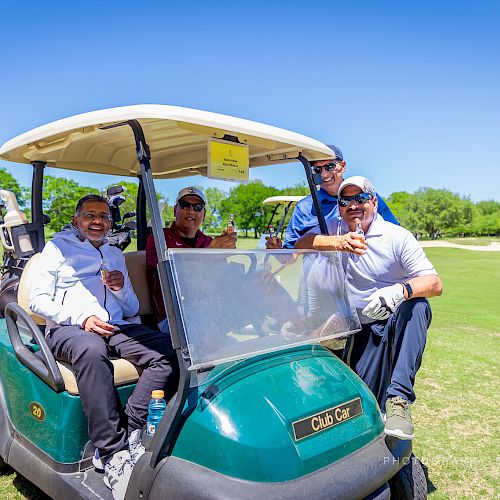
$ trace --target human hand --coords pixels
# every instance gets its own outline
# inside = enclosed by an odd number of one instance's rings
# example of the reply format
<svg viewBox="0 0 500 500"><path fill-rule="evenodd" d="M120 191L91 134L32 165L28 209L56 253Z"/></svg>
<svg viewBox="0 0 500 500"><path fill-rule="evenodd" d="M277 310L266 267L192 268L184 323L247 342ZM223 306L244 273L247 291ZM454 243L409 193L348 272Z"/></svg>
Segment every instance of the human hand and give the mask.
<svg viewBox="0 0 500 500"><path fill-rule="evenodd" d="M280 238L276 236L270 237L272 236L266 236L265 241L266 239L266 249L270 250L281 249L282 247L282 242Z"/></svg>
<svg viewBox="0 0 500 500"><path fill-rule="evenodd" d="M124 285L124 276L122 272L117 270L108 271L103 278L103 283L109 288L113 291L118 291L122 289Z"/></svg>
<svg viewBox="0 0 500 500"><path fill-rule="evenodd" d="M113 335L117 329L116 327L103 321L93 314L92 316L90 316L84 321L82 326L85 331L95 333L100 336L105 337L109 337Z"/></svg>
<svg viewBox="0 0 500 500"><path fill-rule="evenodd" d="M362 314L363 314L373 319L380 320L385 320L394 312L404 299L404 288L402 284L398 283L393 285L379 289L373 293L365 300L369 301L368 305L362 310Z"/></svg>
<svg viewBox="0 0 500 500"><path fill-rule="evenodd" d="M354 232L350 232L344 235L336 236L338 240L337 250L352 253L356 255L362 255L366 254L367 246L364 234L359 234Z"/></svg>
<svg viewBox="0 0 500 500"><path fill-rule="evenodd" d="M218 236L213 239L208 248L232 249L236 248L237 232L229 232L231 233L224 232L223 234Z"/></svg>

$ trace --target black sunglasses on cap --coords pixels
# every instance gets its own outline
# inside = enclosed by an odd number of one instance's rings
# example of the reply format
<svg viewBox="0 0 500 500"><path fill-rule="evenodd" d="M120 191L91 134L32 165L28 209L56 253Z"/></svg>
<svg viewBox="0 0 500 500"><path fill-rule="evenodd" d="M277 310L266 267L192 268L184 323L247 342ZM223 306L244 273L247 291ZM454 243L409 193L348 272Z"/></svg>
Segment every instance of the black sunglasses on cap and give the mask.
<svg viewBox="0 0 500 500"><path fill-rule="evenodd" d="M187 210L192 207L195 212L201 212L205 207L206 206L202 203L191 203L183 200L179 200L178 202L178 206L183 210Z"/></svg>
<svg viewBox="0 0 500 500"><path fill-rule="evenodd" d="M337 161L333 162L330 162L322 166L312 166L312 169L315 174L319 174L321 173L323 169L329 172L334 170L341 162Z"/></svg>
<svg viewBox="0 0 500 500"><path fill-rule="evenodd" d="M373 195L370 193L362 193L351 196L339 197L338 202L341 207L348 207L351 201L355 201L357 204L361 204L373 199Z"/></svg>

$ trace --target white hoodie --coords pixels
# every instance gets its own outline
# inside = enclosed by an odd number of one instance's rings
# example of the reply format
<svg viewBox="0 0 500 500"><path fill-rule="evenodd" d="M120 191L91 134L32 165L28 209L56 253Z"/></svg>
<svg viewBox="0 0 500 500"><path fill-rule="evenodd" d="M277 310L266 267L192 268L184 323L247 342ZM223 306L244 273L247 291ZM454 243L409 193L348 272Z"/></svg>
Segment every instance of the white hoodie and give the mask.
<svg viewBox="0 0 500 500"><path fill-rule="evenodd" d="M32 311L48 320L47 327L55 323L63 325L76 325L82 327L83 322L90 316L94 315L103 321L113 324L127 323L123 319L138 314L139 304L128 275L123 254L118 248L110 246L106 240L98 249L88 240L80 241L77 230L67 230L54 234L53 240L47 243L41 253L36 276L33 281L30 296L30 307ZM118 291L112 291L103 284L100 271L104 263L106 269L122 271L124 278L124 287Z"/></svg>

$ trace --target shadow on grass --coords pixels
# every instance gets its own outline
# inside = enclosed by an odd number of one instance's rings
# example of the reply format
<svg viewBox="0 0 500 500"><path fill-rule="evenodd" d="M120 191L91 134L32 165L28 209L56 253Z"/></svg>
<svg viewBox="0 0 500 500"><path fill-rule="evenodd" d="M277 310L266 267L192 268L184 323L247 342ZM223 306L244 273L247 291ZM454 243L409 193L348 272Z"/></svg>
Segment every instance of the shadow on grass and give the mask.
<svg viewBox="0 0 500 500"><path fill-rule="evenodd" d="M433 483L429 476L429 471L428 467L424 463L420 461L421 464L423 469L427 484L427 492L430 493L437 491L437 489Z"/></svg>
<svg viewBox="0 0 500 500"><path fill-rule="evenodd" d="M17 490L19 494L19 498L22 498L30 500L50 500L50 497L49 497L33 484L9 466L5 465L0 472L0 477L12 476L12 486Z"/></svg>

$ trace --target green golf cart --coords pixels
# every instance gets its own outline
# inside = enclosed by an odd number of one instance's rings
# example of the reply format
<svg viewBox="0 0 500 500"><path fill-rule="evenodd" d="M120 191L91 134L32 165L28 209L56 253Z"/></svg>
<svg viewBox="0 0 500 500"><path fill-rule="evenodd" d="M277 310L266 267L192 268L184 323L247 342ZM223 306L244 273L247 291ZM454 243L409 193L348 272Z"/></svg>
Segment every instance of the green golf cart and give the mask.
<svg viewBox="0 0 500 500"><path fill-rule="evenodd" d="M45 318L35 316L29 309L30 287L45 240L42 184L45 167L139 178L137 206L137 251L125 253L128 271L140 304L139 314L143 323L152 323L152 311L145 271L145 246L149 231L154 235L158 256L158 267L172 340L180 368L180 383L152 440L144 436L147 451L135 466L125 498L209 499L388 498L391 493L397 498L425 498L410 443L384 435L384 421L375 399L364 383L321 342L353 335L361 326L349 303L339 254L301 251L286 259L287 251L167 249L153 180L203 175L242 180L251 168L272 164L284 169L289 161L303 163L315 206L320 208L309 161L333 157L332 151L320 142L283 129L213 113L164 105L138 105L92 112L60 120L22 134L0 147L0 159L33 166L31 221L0 226L14 247L15 256L26 261L21 274L17 301L7 304L0 323L0 463L8 464L53 498L109 499L112 495L91 463L94 453L72 368L55 360L44 339ZM315 317L305 317L297 305L304 256L313 254L318 263L328 259L335 277L327 288L329 305ZM113 360L116 390L124 405L139 376L136 367L124 360ZM320 217L320 228L326 233L325 221Z"/></svg>

